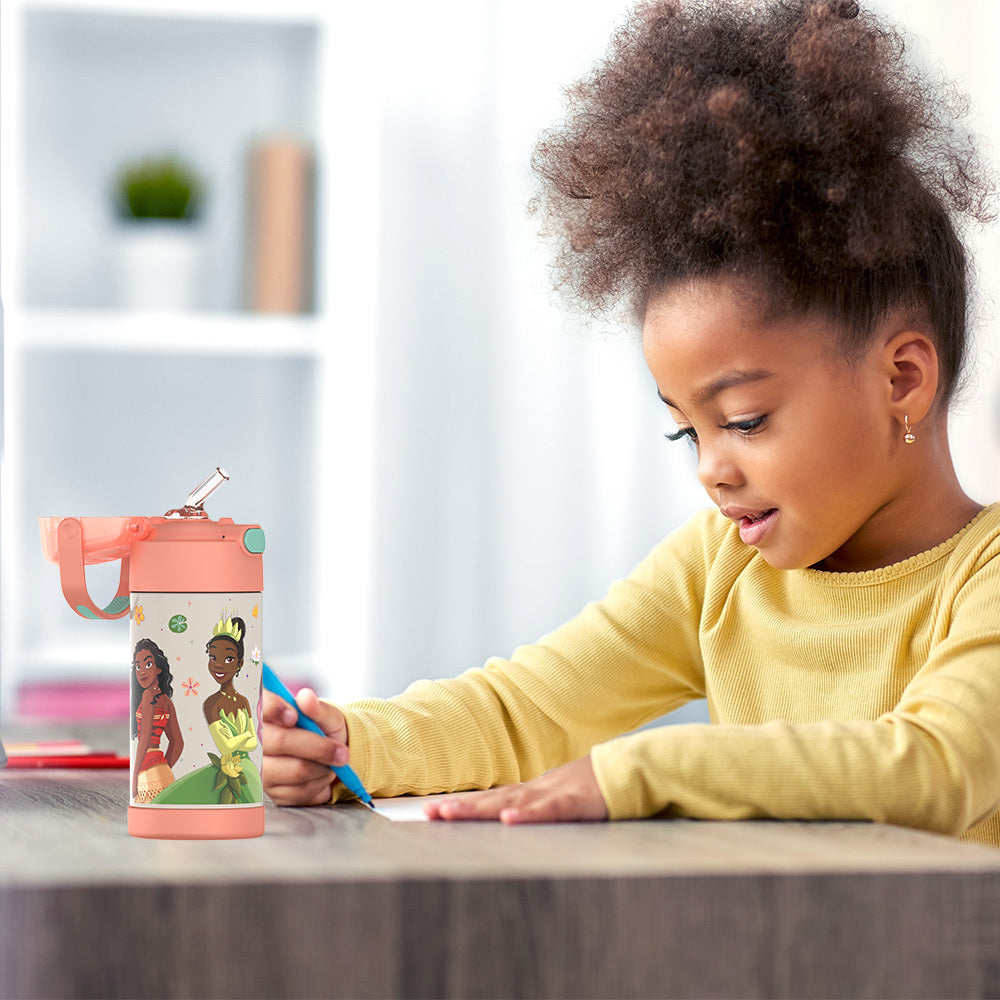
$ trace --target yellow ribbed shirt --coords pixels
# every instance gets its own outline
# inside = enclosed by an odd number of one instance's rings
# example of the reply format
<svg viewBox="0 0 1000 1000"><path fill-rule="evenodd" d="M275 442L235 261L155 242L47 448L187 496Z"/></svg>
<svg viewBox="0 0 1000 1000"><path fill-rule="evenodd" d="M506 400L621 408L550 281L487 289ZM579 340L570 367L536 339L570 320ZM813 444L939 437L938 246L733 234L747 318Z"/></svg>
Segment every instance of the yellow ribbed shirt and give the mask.
<svg viewBox="0 0 1000 1000"><path fill-rule="evenodd" d="M522 781L589 752L612 819L660 814L717 819L751 818L864 819L933 830L1000 847L1000 505L989 506L954 537L933 549L886 568L858 573L776 570L740 541L737 528L715 510L701 512L659 545L632 573L574 619L534 644L449 680L417 682L393 700L362 700L346 707L353 765L373 795L426 794ZM670 725L632 731L692 699L706 697L712 724Z"/></svg>

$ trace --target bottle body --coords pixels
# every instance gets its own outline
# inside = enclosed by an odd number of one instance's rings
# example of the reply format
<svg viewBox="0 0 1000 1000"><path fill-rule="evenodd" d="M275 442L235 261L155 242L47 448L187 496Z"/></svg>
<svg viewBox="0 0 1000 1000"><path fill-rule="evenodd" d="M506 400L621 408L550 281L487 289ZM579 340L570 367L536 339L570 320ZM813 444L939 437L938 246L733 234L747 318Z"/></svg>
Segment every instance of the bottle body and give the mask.
<svg viewBox="0 0 1000 1000"><path fill-rule="evenodd" d="M260 718L263 606L261 592L138 592L131 594L131 669L129 833L137 837L210 839L252 837L262 835L264 820Z"/></svg>
<svg viewBox="0 0 1000 1000"><path fill-rule="evenodd" d="M197 521L153 519L148 536L132 544L130 557L131 757L128 829L132 836L171 839L242 838L260 836L264 829L261 727L263 624L262 565L263 533L259 527L235 525L231 520Z"/></svg>
<svg viewBox="0 0 1000 1000"><path fill-rule="evenodd" d="M189 494L184 505L159 517L41 517L39 521L42 550L48 560L58 564L62 591L70 607L85 619L116 620L128 614L131 622L131 756L128 829L133 836L172 839L252 838L264 833L264 807L261 777L262 611L264 533L259 525L241 525L228 518L209 520L203 501L230 477L220 466L215 471ZM95 603L88 590L85 567L91 563L120 562L119 582L114 597L105 607Z"/></svg>

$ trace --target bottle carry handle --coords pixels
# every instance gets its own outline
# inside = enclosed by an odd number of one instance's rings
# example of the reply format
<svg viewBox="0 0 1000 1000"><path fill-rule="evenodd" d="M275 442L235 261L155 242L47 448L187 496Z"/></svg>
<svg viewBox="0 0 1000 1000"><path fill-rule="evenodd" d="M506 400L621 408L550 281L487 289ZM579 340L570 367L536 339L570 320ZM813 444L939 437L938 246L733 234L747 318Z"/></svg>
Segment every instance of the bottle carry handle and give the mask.
<svg viewBox="0 0 1000 1000"><path fill-rule="evenodd" d="M124 617L130 611L129 582L129 556L127 548L121 558L121 571L117 591L111 602L103 609L99 608L90 597L87 587L84 565L83 527L79 519L66 517L60 520L58 526L58 558L62 591L69 605L81 616L90 619L116 619Z"/></svg>

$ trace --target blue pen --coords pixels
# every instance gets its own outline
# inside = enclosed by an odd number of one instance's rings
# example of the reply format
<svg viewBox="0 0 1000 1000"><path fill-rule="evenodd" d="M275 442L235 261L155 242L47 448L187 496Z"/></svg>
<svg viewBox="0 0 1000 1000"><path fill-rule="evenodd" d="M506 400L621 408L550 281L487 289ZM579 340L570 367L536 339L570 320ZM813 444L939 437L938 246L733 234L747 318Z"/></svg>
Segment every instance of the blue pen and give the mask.
<svg viewBox="0 0 1000 1000"><path fill-rule="evenodd" d="M263 686L289 703L297 712L296 726L326 737L326 734L316 723L299 709L292 694L266 663L264 663L262 676ZM370 808L375 809L371 797L350 765L331 765L331 768L345 787Z"/></svg>

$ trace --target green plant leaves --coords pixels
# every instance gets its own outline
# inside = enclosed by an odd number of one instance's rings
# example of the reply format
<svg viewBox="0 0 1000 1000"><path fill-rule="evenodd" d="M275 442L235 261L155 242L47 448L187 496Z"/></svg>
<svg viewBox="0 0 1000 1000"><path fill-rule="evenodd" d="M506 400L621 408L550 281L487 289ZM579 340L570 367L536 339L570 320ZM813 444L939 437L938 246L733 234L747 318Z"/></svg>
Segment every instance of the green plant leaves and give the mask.
<svg viewBox="0 0 1000 1000"><path fill-rule="evenodd" d="M204 186L195 170L176 157L166 156L137 160L122 167L116 179L116 193L120 215L137 219L159 219L188 220L196 218L200 209Z"/></svg>

